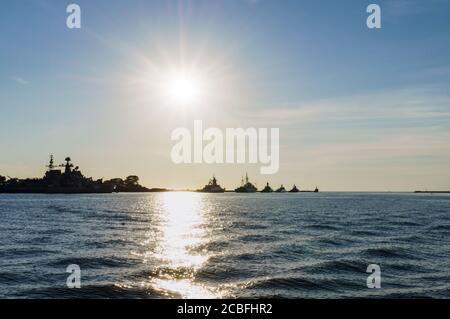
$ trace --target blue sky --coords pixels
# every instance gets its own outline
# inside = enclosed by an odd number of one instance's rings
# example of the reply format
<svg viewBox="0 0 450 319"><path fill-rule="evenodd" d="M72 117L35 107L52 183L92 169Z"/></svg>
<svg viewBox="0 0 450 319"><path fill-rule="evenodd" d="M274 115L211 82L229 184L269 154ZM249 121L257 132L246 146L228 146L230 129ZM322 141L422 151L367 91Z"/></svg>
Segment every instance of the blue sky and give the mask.
<svg viewBox="0 0 450 319"><path fill-rule="evenodd" d="M318 185L330 190L409 190L419 188L450 188L450 95L450 3L444 0L336 1L213 0L171 1L75 1L82 9L82 29L70 30L65 26L67 1L4 1L0 15L0 174L14 176L39 176L50 152L61 160L70 154L89 176L110 177L138 174L148 186L199 187L214 171L229 189L240 181L240 177L247 169L260 186L268 179L275 183L297 183L306 187ZM258 167L190 165L174 166L169 157L171 146L170 131L179 126L191 126L194 119L202 119L212 127L279 127L281 132L281 168L279 174L268 178L258 175ZM202 106L183 114L159 103L154 97L155 70L183 63L194 66L204 73L214 92ZM369 30L366 26L366 7L373 1L382 7L382 30ZM151 83L143 87L144 78Z"/></svg>

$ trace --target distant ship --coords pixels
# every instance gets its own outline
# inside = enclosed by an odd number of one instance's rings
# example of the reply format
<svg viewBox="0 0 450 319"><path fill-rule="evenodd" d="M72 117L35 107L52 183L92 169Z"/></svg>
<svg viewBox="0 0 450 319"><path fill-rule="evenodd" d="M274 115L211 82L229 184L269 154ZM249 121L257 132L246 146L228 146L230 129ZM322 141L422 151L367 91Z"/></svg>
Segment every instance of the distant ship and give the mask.
<svg viewBox="0 0 450 319"><path fill-rule="evenodd" d="M269 185L269 183L267 183L265 188L260 192L263 193L272 193L273 191L273 190Z"/></svg>
<svg viewBox="0 0 450 319"><path fill-rule="evenodd" d="M282 184L281 187L274 192L281 193L285 193L286 191L286 190Z"/></svg>
<svg viewBox="0 0 450 319"><path fill-rule="evenodd" d="M418 193L418 194L422 193L429 194L449 194L450 192L450 191L414 191L414 193Z"/></svg>
<svg viewBox="0 0 450 319"><path fill-rule="evenodd" d="M203 189L199 190L198 191L198 192L209 193L224 193L225 191L225 189L220 186L217 182L217 180L213 175L213 177L209 182L207 185L205 185Z"/></svg>
<svg viewBox="0 0 450 319"><path fill-rule="evenodd" d="M50 156L50 161L47 167L48 169L42 179L10 179L0 188L0 192L9 193L85 193L112 193L115 187L110 184L105 184L102 179L94 181L93 179L84 177L80 171L78 166L74 167L69 156L65 159L66 163L58 166L64 168L63 172L55 167L54 163L53 156Z"/></svg>
<svg viewBox="0 0 450 319"><path fill-rule="evenodd" d="M235 192L240 193L252 193L257 192L257 188L251 183L249 181L248 175L246 174L245 184L243 180L241 186L235 189Z"/></svg>
<svg viewBox="0 0 450 319"><path fill-rule="evenodd" d="M299 192L304 193L318 193L319 191L319 189L317 187L313 190L302 190Z"/></svg>
<svg viewBox="0 0 450 319"><path fill-rule="evenodd" d="M300 191L295 184L293 187L289 192L292 193L296 193L300 192Z"/></svg>

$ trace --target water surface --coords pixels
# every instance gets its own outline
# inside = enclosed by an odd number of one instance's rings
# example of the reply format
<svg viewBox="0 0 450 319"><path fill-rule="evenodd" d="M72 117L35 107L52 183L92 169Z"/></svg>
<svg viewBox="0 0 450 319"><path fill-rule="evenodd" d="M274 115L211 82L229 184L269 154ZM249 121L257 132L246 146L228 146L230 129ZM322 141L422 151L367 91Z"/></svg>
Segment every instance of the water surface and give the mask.
<svg viewBox="0 0 450 319"><path fill-rule="evenodd" d="M421 194L314 193L290 194L234 194L156 193L152 194L63 195L0 195L0 297L41 298L257 298L265 297L302 298L391 297L415 298L421 297L450 298L450 196ZM82 270L81 289L67 289L66 284L66 266L77 263ZM382 272L382 288L376 290L366 288L368 264L379 264Z"/></svg>

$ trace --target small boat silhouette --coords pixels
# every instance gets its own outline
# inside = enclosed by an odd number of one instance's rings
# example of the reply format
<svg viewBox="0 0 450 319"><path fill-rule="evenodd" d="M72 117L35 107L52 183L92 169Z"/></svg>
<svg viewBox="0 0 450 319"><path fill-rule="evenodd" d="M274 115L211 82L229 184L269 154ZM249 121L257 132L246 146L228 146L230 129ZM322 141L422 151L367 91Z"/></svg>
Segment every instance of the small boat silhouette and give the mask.
<svg viewBox="0 0 450 319"><path fill-rule="evenodd" d="M273 190L269 185L269 183L267 183L265 188L260 192L263 193L272 193L273 191Z"/></svg>

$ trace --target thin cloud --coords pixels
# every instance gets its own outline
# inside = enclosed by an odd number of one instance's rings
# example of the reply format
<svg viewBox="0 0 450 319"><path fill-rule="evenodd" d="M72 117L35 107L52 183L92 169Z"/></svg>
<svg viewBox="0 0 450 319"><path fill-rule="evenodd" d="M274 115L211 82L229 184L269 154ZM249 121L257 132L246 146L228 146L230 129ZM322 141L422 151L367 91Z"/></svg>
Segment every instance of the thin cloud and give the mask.
<svg viewBox="0 0 450 319"><path fill-rule="evenodd" d="M414 134L397 134L389 136L383 136L377 139L371 141L349 142L328 144L311 147L303 152L308 156L310 160L314 159L315 165L329 165L356 164L367 161L374 160L391 160L397 158L403 159L407 158L415 160L419 163L424 161L417 160L417 158L427 158L431 157L448 159L450 156L450 147L448 144L450 134L446 133L438 136L434 133L428 133L423 132Z"/></svg>
<svg viewBox="0 0 450 319"><path fill-rule="evenodd" d="M25 79L21 77L16 76L12 76L14 77L11 77L11 80L17 83L23 85L27 85L31 83Z"/></svg>
<svg viewBox="0 0 450 319"><path fill-rule="evenodd" d="M435 121L450 120L450 112L447 107L450 103L450 96L439 94L433 91L428 92L421 90L401 90L399 91L381 92L367 95L315 101L303 104L296 107L282 107L265 109L257 112L249 112L241 113L241 118L247 119L257 123L259 125L280 125L299 124L307 122L349 122L371 120L397 120L400 124L404 121L421 119L431 121Z"/></svg>

